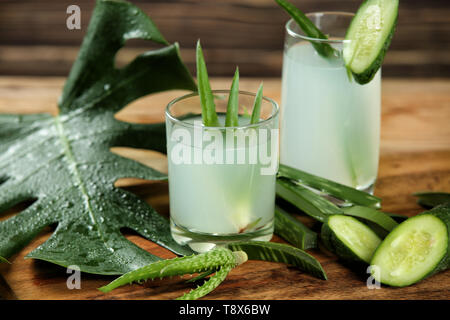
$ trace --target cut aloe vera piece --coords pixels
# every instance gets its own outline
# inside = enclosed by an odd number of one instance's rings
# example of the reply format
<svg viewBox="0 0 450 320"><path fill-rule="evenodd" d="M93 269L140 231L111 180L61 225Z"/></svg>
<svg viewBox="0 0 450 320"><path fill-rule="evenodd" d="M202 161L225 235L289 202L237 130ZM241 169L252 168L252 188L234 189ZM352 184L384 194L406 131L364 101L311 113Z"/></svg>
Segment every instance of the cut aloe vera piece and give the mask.
<svg viewBox="0 0 450 320"><path fill-rule="evenodd" d="M399 224L395 220L385 213L371 208L359 206L348 207L342 208L346 215L352 216L365 219L377 224L387 231L391 231Z"/></svg>
<svg viewBox="0 0 450 320"><path fill-rule="evenodd" d="M276 205L275 212L275 222L274 233L281 237L288 242L298 248L305 250L317 247L317 233L311 230L298 220L288 213Z"/></svg>
<svg viewBox="0 0 450 320"><path fill-rule="evenodd" d="M440 192L432 192L428 191L430 192L418 192L413 194L413 196L418 197L417 203L422 206L426 208L432 208L436 206L441 204L450 203L450 193Z"/></svg>
<svg viewBox="0 0 450 320"><path fill-rule="evenodd" d="M276 184L276 195L289 202L308 215L321 222L325 222L328 216L334 214L343 214L342 210L332 203L319 195L308 189L287 179L282 178L278 178Z"/></svg>
<svg viewBox="0 0 450 320"><path fill-rule="evenodd" d="M362 262L369 263L376 249L381 242L381 240L374 231L373 231L367 226L353 217L342 215L334 215L329 217L327 221L323 224L321 232L321 238L326 247L342 259L347 261L360 263Z"/></svg>
<svg viewBox="0 0 450 320"><path fill-rule="evenodd" d="M293 180L295 180L303 184L337 198L358 205L379 208L380 206L381 199L370 194L338 183L321 177L316 176L286 165L280 164L278 175Z"/></svg>
<svg viewBox="0 0 450 320"><path fill-rule="evenodd" d="M372 273L375 279L380 282L388 285L401 287L413 284L429 276L438 272L449 268L450 260L450 250L449 246L450 230L450 205L441 205L431 210L411 218L403 222L396 228L385 238L376 251L371 261L371 265L376 267L372 269Z"/></svg>
<svg viewBox="0 0 450 320"><path fill-rule="evenodd" d="M347 69L351 71L356 81L361 84L365 84L370 82L381 66L386 52L391 42L397 22L399 0L366 0L361 5L353 19L348 29L346 34L343 52L343 56Z"/></svg>

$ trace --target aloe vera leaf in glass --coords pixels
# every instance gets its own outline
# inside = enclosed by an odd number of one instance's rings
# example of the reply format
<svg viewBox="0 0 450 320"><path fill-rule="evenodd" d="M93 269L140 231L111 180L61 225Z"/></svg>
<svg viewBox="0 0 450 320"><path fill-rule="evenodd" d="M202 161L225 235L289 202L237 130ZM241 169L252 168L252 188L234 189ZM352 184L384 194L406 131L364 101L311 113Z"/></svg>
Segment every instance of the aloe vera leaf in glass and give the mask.
<svg viewBox="0 0 450 320"><path fill-rule="evenodd" d="M239 100L239 69L237 68L234 76L232 82L228 99L227 111L226 112L225 126L230 127L234 127L238 126L238 122Z"/></svg>
<svg viewBox="0 0 450 320"><path fill-rule="evenodd" d="M299 9L292 4L287 1L283 0L275 0L291 17L305 33L308 37L322 39L328 39L328 37ZM337 55L339 53L332 46L325 42L316 42L310 42L318 54L324 57L332 57Z"/></svg>
<svg viewBox="0 0 450 320"><path fill-rule="evenodd" d="M202 111L202 121L205 126L220 126L215 107L214 98L211 89L206 65L201 45L198 39L196 50L197 79L198 83L198 91L201 103Z"/></svg>
<svg viewBox="0 0 450 320"><path fill-rule="evenodd" d="M253 110L251 117L251 124L255 124L259 122L260 121L261 107L263 92L263 85L262 82L258 89L257 94L256 94L254 103Z"/></svg>

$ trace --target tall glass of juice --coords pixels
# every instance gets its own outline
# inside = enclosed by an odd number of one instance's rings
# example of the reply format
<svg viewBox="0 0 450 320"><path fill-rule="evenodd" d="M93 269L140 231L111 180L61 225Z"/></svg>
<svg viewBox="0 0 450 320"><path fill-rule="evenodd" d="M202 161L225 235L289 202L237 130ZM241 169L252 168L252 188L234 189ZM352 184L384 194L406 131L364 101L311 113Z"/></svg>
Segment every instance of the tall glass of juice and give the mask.
<svg viewBox="0 0 450 320"><path fill-rule="evenodd" d="M345 34L354 14L349 13L325 12L327 13L313 13L306 15L322 32L329 36L327 40L306 37L294 20L287 21L282 76L281 134L280 163L362 190L372 192L377 177L380 135L381 69L370 82L364 85L356 84L347 71L341 54L346 44ZM335 48L335 56L325 58L317 53L313 43L326 43Z"/></svg>

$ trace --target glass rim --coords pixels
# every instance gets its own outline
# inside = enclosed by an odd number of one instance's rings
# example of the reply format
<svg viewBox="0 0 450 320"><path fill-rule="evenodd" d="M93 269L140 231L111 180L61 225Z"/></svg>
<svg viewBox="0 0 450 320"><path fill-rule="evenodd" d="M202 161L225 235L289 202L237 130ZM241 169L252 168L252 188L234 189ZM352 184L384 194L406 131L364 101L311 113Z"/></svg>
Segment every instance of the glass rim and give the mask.
<svg viewBox="0 0 450 320"><path fill-rule="evenodd" d="M204 126L203 124L199 125L187 122L178 118L171 114L170 109L173 105L181 101L191 97L199 96L199 92L193 92L188 94L178 97L174 99L169 102L165 109L165 114L167 118L174 122L186 127L194 128L211 129L219 130L234 129L245 129L250 128L259 127L274 120L279 112L279 106L277 102L269 97L263 96L262 99L270 103L275 110L272 110L270 117L254 124L249 123L245 125L239 126ZM256 97L256 94L248 91L243 91L239 90L239 94ZM212 90L212 94L219 93L229 93L231 90L218 89L220 90Z"/></svg>
<svg viewBox="0 0 450 320"><path fill-rule="evenodd" d="M296 38L308 41L327 43L347 43L352 40L338 39L325 39L310 37L298 33L294 31L291 25L296 22L291 18L286 22L285 27L287 34L295 38ZM321 15L319 16L327 15L344 16L353 18L355 14L350 12L340 11L324 11L322 12L312 12L305 14L309 19L310 16Z"/></svg>

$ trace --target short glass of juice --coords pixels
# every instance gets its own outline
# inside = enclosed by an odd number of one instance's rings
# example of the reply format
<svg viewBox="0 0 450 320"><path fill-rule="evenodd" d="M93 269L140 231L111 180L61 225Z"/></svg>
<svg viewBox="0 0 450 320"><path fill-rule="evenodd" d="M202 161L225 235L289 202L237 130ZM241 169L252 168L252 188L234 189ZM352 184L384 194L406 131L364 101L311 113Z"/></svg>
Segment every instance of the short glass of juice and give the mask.
<svg viewBox="0 0 450 320"><path fill-rule="evenodd" d="M343 39L353 17L353 13L331 12L306 14L308 18L329 38L325 40L307 37L292 19L287 21L283 62L282 81L280 163L368 192L373 192L373 187L377 177L379 153L380 133L381 79L381 69L369 83L360 86L347 72L343 57L343 51L349 42ZM326 58L318 54L314 47L315 43L330 44L335 50L335 56Z"/></svg>
<svg viewBox="0 0 450 320"><path fill-rule="evenodd" d="M276 174L278 170L278 104L267 96L262 98L260 118L259 122L251 124L250 117L255 97L253 93L239 91L239 109L238 126L234 127L217 126L213 127L204 126L202 122L200 96L196 93L189 94L171 101L166 108L166 124L171 230L172 237L180 244L188 244L194 251L203 252L232 241L251 240L269 241L273 235ZM213 90L217 114L221 124L225 123L229 90Z"/></svg>

